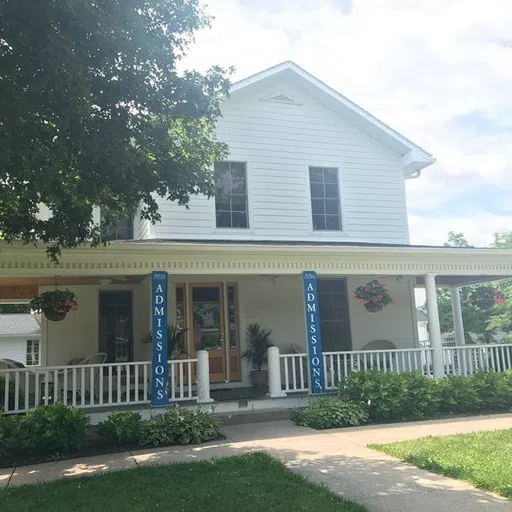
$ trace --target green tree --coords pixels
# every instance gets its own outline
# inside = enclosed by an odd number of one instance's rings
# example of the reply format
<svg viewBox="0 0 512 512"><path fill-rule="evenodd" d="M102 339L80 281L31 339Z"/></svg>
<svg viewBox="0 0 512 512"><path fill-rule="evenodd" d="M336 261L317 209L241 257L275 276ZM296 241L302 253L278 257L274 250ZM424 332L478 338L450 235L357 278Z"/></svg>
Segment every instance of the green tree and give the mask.
<svg viewBox="0 0 512 512"><path fill-rule="evenodd" d="M19 239L27 243L41 241L49 245L48 254L55 258L61 250L90 242L95 245L106 241L106 234L119 219L141 208L140 217L155 222L160 220L155 194L186 206L192 194L213 194L215 181L212 163L223 157L226 149L214 136L214 125L220 114L219 103L229 90L228 72L217 66L202 74L194 71L178 72L176 65L184 57L196 31L207 26L209 21L196 0L0 0L0 96L2 103L0 114L0 234L8 242ZM49 220L40 220L37 215L40 203L47 205L53 213ZM102 227L92 225L94 206L101 207Z"/></svg>
<svg viewBox="0 0 512 512"><path fill-rule="evenodd" d="M487 312L478 309L472 306L468 302L468 297L474 287L464 287L461 291L461 298L462 314L465 331L475 333L482 334L486 332L488 318L487 317ZM437 293L439 314L441 327L441 332L448 332L453 330L453 320L450 291L441 288ZM468 248L472 247L468 242L463 233L450 231L447 240L444 244L445 247L451 247Z"/></svg>
<svg viewBox="0 0 512 512"><path fill-rule="evenodd" d="M500 284L500 289L505 297L505 302L492 316L489 322L489 328L495 331L510 332L512 331L512 279L501 281ZM498 249L512 249L512 232L506 232L504 233L495 233L494 240L491 246Z"/></svg>
<svg viewBox="0 0 512 512"><path fill-rule="evenodd" d="M491 247L501 249L512 249L512 232L505 232L501 233L494 233L494 240L491 245Z"/></svg>
<svg viewBox="0 0 512 512"><path fill-rule="evenodd" d="M456 233L453 231L449 231L448 236L447 242L443 243L445 247L455 247L468 248L473 247L467 241L463 233Z"/></svg>
<svg viewBox="0 0 512 512"><path fill-rule="evenodd" d="M30 313L31 311L30 305L25 303L21 303L19 304L0 304L0 314L25 313Z"/></svg>
<svg viewBox="0 0 512 512"><path fill-rule="evenodd" d="M489 310L482 310L470 304L468 300L469 295L478 287L473 286L461 287L461 305L464 328L466 333L474 333L478 335L485 341L491 341L494 329L490 330L488 328L493 309ZM441 332L450 332L454 330L450 291L446 289L439 289L437 295Z"/></svg>

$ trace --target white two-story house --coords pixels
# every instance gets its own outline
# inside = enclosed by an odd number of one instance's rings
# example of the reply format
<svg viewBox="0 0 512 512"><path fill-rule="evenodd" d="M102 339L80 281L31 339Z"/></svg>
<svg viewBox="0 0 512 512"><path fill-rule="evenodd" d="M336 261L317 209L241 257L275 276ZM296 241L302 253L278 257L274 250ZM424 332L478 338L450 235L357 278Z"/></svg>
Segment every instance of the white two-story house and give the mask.
<svg viewBox="0 0 512 512"><path fill-rule="evenodd" d="M320 319L326 374L331 385L348 370L364 367L389 350L394 356L381 358L378 366L384 370L417 369L439 375L444 373L435 295L437 286L451 286L456 314L460 285L512 275L511 252L409 246L405 181L417 177L435 161L433 156L292 62L285 62L233 84L230 98L223 103L217 134L229 146L228 160L216 163L221 176L215 197L192 197L188 208L160 199L161 223L154 225L136 218L119 227L116 241L104 248L82 248L64 253L59 267L50 264L41 247L5 246L0 254L0 299L30 298L31 294L57 287L75 291L80 307L58 323L43 319L40 352L41 366L50 368L42 391L36 384L33 391L41 396L63 394L65 399L84 406L144 402L148 399L147 379L150 372L151 344L145 341L151 329L150 272L163 269L169 273L169 322L186 329L186 351L191 365L178 363L172 376L176 399L195 397L197 348L208 348L210 388L250 387L250 367L241 361L247 325L255 322L272 331L272 340L279 351L282 392L307 390L307 352L302 271L312 270L318 272ZM377 279L388 289L394 303L377 312L369 312L354 296L356 287ZM429 309L430 349L421 349L417 332L414 287L426 286ZM101 373L62 368L100 353ZM454 315L460 344L464 343L458 314ZM57 380L59 391L50 392ZM371 348L371 358L363 352Z"/></svg>

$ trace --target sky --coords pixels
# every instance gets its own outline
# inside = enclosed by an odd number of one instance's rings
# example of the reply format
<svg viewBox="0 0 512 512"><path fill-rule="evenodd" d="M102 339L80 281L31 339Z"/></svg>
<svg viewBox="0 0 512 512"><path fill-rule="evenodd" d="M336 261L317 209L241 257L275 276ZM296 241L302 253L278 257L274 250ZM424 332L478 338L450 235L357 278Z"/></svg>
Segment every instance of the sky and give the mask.
<svg viewBox="0 0 512 512"><path fill-rule="evenodd" d="M199 32L186 60L186 66L203 71L214 64L236 67L232 80L238 80L286 60L293 61L435 156L438 162L423 171L421 178L406 182L411 244L444 244L448 231L463 232L471 244L483 247L491 242L495 231L512 231L512 97L512 0L332 0L210 0L204 3L207 12L215 18L210 29Z"/></svg>

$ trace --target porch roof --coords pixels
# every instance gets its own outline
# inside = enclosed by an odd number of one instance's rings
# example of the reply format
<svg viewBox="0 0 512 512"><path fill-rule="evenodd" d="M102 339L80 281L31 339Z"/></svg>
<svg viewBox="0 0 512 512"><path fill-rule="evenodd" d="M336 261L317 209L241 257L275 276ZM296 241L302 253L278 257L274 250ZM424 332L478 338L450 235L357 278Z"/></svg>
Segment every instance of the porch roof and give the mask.
<svg viewBox="0 0 512 512"><path fill-rule="evenodd" d="M39 336L41 333L41 329L40 324L35 315L23 313L17 313L15 314L0 314L0 338L11 337L25 337L28 335L35 335Z"/></svg>
<svg viewBox="0 0 512 512"><path fill-rule="evenodd" d="M320 243L297 241L263 241L159 240L118 241L99 248L83 247L63 252L60 262L57 266L47 258L43 246L37 248L25 246L20 243L0 245L0 285L16 285L19 279L61 277L93 276L99 278L107 276L125 276L131 279L149 274L153 270L165 270L172 274L223 274L228 275L253 274L298 274L305 270L315 270L320 275L373 275L417 276L418 284L422 284L422 276L428 273L436 274L438 285L461 285L512 277L512 250L502 249L391 245L348 242Z"/></svg>

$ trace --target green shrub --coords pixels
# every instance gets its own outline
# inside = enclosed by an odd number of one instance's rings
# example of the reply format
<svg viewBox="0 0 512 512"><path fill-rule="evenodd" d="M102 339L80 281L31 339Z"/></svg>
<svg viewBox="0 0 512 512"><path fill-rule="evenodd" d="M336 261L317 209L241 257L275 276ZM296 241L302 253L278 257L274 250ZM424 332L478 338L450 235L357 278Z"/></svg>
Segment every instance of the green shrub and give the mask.
<svg viewBox="0 0 512 512"><path fill-rule="evenodd" d="M503 373L487 372L478 372L469 377L451 376L437 381L440 398L440 408L441 412L464 413L507 410L512 409L512 372L508 371Z"/></svg>
<svg viewBox="0 0 512 512"><path fill-rule="evenodd" d="M419 419L431 418L439 412L440 398L437 386L437 380L424 376L417 372L408 372L400 375L402 380L404 389L402 414L404 418Z"/></svg>
<svg viewBox="0 0 512 512"><path fill-rule="evenodd" d="M384 421L397 420L409 418L414 419L421 419L431 417L439 410L439 396L436 390L436 382L416 372L398 374L394 373L384 373L377 370L368 371L350 373L340 385L339 390L340 395L357 403L367 404L370 418L377 421Z"/></svg>
<svg viewBox="0 0 512 512"><path fill-rule="evenodd" d="M475 412L479 411L483 405L480 397L473 377L449 376L435 381L437 386L437 391L439 395L439 410L443 413L450 413L461 414Z"/></svg>
<svg viewBox="0 0 512 512"><path fill-rule="evenodd" d="M21 426L26 429L29 434L30 444L34 445L32 454L57 454L73 452L81 448L87 435L90 423L89 417L80 409L66 406L59 402L46 406L39 406L32 412L26 414Z"/></svg>
<svg viewBox="0 0 512 512"><path fill-rule="evenodd" d="M134 444L138 442L140 433L141 422L141 418L140 414L129 411L114 411L109 414L108 418L105 422L101 422L98 426L99 435L110 445L116 445L118 446Z"/></svg>
<svg viewBox="0 0 512 512"><path fill-rule="evenodd" d="M368 414L363 406L346 399L339 397L329 397L327 398L319 398L311 400L309 404L306 408L298 409L294 410L293 419L297 425L313 428L318 430L361 425L368 420Z"/></svg>
<svg viewBox="0 0 512 512"><path fill-rule="evenodd" d="M508 371L503 373L487 372L477 372L471 378L481 403L480 410L510 410L512 407L512 371Z"/></svg>
<svg viewBox="0 0 512 512"><path fill-rule="evenodd" d="M20 430L19 425L24 417L15 415L5 415L0 412L0 460L5 459L9 459L16 456L17 452L21 449L20 438Z"/></svg>
<svg viewBox="0 0 512 512"><path fill-rule="evenodd" d="M0 458L20 460L34 457L50 455L54 456L79 450L82 446L88 432L90 421L83 411L77 408L67 407L60 403L56 403L48 406L39 406L35 410L24 415L6 415L0 417Z"/></svg>
<svg viewBox="0 0 512 512"><path fill-rule="evenodd" d="M217 439L221 436L221 421L211 413L199 410L195 411L177 408L175 409L170 409L163 413L141 423L140 438L140 445L145 446L182 445L191 444L197 444L212 440Z"/></svg>
<svg viewBox="0 0 512 512"><path fill-rule="evenodd" d="M388 421L408 419L421 419L432 418L442 413L464 414L486 411L512 410L512 371L499 373L491 372L479 372L470 377L450 376L439 379L432 379L415 372L398 374L392 373L383 373L375 370L350 373L344 381L340 383L339 390L340 396L368 406L369 417L375 421Z"/></svg>

